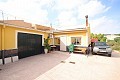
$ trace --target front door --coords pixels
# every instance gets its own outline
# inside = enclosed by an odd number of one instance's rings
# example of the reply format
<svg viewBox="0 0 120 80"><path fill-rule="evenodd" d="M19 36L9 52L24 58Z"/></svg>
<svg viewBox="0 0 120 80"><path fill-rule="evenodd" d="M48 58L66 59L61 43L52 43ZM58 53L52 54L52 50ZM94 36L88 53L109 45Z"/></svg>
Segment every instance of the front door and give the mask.
<svg viewBox="0 0 120 80"><path fill-rule="evenodd" d="M62 51L66 51L66 39L67 41L66 36L61 36L60 39L60 50Z"/></svg>

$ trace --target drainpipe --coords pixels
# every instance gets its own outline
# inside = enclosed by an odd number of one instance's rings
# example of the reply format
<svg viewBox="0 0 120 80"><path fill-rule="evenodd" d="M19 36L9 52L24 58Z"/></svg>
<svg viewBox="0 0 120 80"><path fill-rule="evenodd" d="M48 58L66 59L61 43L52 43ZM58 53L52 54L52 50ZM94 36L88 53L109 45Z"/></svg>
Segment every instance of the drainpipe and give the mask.
<svg viewBox="0 0 120 80"><path fill-rule="evenodd" d="M4 44L4 42L5 30L4 18L4 14L2 10L2 12L3 24L3 26L1 30L1 41L2 53L2 62L4 66L5 62L4 53L4 47L5 49Z"/></svg>

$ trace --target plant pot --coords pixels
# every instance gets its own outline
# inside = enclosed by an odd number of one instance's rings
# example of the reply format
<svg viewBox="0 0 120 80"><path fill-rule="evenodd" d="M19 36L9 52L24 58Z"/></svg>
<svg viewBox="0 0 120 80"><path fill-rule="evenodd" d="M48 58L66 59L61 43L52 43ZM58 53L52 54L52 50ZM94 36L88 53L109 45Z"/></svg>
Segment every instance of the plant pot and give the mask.
<svg viewBox="0 0 120 80"><path fill-rule="evenodd" d="M48 53L48 49L44 49L45 54L47 54Z"/></svg>

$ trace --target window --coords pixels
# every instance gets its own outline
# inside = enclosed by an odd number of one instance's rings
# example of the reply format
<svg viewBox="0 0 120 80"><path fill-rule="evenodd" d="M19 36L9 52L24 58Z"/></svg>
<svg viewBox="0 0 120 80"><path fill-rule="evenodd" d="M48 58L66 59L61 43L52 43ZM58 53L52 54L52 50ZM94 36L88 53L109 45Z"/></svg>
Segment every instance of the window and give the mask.
<svg viewBox="0 0 120 80"><path fill-rule="evenodd" d="M56 45L60 45L60 38L58 37L53 38L55 39L51 38L50 39L50 43L49 41L50 45L54 45L52 44ZM53 41L54 41L54 42L53 43Z"/></svg>
<svg viewBox="0 0 120 80"><path fill-rule="evenodd" d="M108 45L104 42L95 42L95 46L106 46Z"/></svg>
<svg viewBox="0 0 120 80"><path fill-rule="evenodd" d="M54 39L55 45L60 45L60 39L61 38L57 37Z"/></svg>
<svg viewBox="0 0 120 80"><path fill-rule="evenodd" d="M71 37L71 43L74 43L76 45L81 45L81 37Z"/></svg>

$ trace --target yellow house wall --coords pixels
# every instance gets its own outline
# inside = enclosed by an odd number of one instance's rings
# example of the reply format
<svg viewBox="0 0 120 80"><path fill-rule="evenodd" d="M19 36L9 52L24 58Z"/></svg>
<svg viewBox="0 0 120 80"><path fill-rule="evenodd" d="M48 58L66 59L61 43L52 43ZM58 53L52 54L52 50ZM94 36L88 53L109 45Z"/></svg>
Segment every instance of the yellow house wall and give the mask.
<svg viewBox="0 0 120 80"><path fill-rule="evenodd" d="M88 45L86 36L86 32L78 32L80 33L76 32L71 32L73 33L68 33L64 34L62 33L53 35L56 37L65 36L67 37L67 45L66 46L70 45L71 43L71 37L81 37L81 46L87 46Z"/></svg>
<svg viewBox="0 0 120 80"><path fill-rule="evenodd" d="M34 34L43 35L42 39L43 37L42 41L42 45L43 43L44 38L45 38L49 35L47 33L33 30L24 29L20 28L16 28L8 26L5 27L4 41L4 48L5 50L12 49L17 49L17 34L18 32L27 33Z"/></svg>

